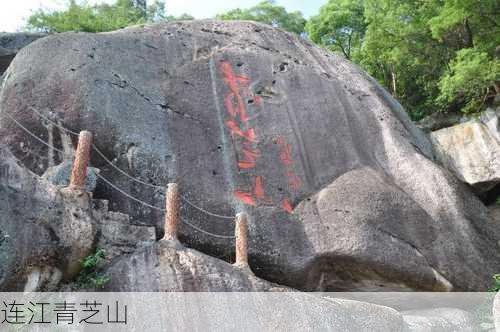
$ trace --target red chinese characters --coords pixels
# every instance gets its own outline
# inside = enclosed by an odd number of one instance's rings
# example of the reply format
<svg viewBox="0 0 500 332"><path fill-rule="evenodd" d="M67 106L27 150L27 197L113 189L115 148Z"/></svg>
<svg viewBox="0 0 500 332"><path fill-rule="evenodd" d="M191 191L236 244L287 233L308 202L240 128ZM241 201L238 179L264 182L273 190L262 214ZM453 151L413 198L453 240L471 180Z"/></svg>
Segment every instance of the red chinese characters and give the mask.
<svg viewBox="0 0 500 332"><path fill-rule="evenodd" d="M299 177L295 173L293 168L292 149L291 145L281 136L277 136L275 143L280 147L280 161L284 168L284 175L287 177L290 190L296 192L300 189L301 185L301 181ZM289 199L283 199L281 205L284 210L291 213L293 209Z"/></svg>
<svg viewBox="0 0 500 332"><path fill-rule="evenodd" d="M256 130L251 123L251 118L248 116L246 106L246 99L253 100L258 107L262 102L260 96L253 95L249 88L250 84L250 79L244 75L236 75L229 61L221 61L219 68L225 83L229 90L224 97L224 103L228 116L225 121L225 125L233 137L235 146L237 153L237 164L240 171L253 178L251 187L243 189L237 188L234 193L235 198L248 205L256 206L260 203L269 204L273 203L271 198L267 197L265 190L264 180L262 176L255 174L257 164L263 153L258 149L259 137ZM293 169L292 148L281 135L276 142L280 147L280 160L283 167L291 189L296 191L300 188L301 182L299 177L295 175ZM281 201L281 207L286 211L291 213L293 208L288 198Z"/></svg>

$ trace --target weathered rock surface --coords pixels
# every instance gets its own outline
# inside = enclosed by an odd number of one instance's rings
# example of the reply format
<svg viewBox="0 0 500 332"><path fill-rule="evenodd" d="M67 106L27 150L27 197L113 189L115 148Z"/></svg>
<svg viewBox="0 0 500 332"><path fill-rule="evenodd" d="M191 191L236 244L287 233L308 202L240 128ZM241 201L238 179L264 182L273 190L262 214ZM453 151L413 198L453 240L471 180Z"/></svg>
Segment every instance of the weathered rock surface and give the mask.
<svg viewBox="0 0 500 332"><path fill-rule="evenodd" d="M297 311L303 313L307 312L310 324L308 328L316 330L335 330L349 327L350 330L399 331L409 330L402 315L392 308L363 302L342 299L324 298L312 295L294 292L290 289L259 279L247 270L243 270L218 259L203 254L194 250L183 247L169 241L161 241L138 250L131 255L122 257L116 261L102 273L110 277L110 282L105 286L104 291L135 292L247 292L251 291L264 292L293 292L288 296L267 296L261 293L254 296L257 302L260 298L264 307L272 308L273 317L280 317L286 313L287 317L285 325L282 318L279 319L268 317L263 313L259 313L259 321L266 321L267 326L288 326L297 329L297 325L291 323L298 317L296 313L291 313L298 305L304 309ZM239 302L237 308L251 316L254 309L244 309L249 303ZM279 311L282 305L288 305L288 311ZM296 304L292 307L289 302L298 300Z"/></svg>
<svg viewBox="0 0 500 332"><path fill-rule="evenodd" d="M496 107L495 109L493 108L489 108L480 114L479 119L488 129L491 135L494 136L500 143L500 124L499 120L500 116L500 107Z"/></svg>
<svg viewBox="0 0 500 332"><path fill-rule="evenodd" d="M108 201L104 200L93 200L93 216L99 230L96 247L101 248L105 251L105 259L106 263L112 262L115 258L132 253L136 250L156 241L156 235L155 228L136 225L132 224L128 215L109 211L108 206Z"/></svg>
<svg viewBox="0 0 500 332"><path fill-rule="evenodd" d="M397 331L404 332L409 331L408 326L404 320L403 316L397 311L391 308L385 306L369 303L343 299L338 299L326 298L331 302L335 303L341 307L347 309L351 317L353 317L360 326L356 328L360 331Z"/></svg>
<svg viewBox="0 0 500 332"><path fill-rule="evenodd" d="M24 47L28 45L36 40L46 36L46 34L34 33L0 33L0 77L1 77L17 53Z"/></svg>
<svg viewBox="0 0 500 332"><path fill-rule="evenodd" d="M455 125L460 123L463 117L463 114L455 113L449 113L437 112L428 116L417 122L417 126L425 132L429 132L434 131Z"/></svg>
<svg viewBox="0 0 500 332"><path fill-rule="evenodd" d="M438 308L435 309L407 311L402 313L404 320L408 325L409 331L428 332L466 331L478 331L476 323L470 313L459 309L451 308Z"/></svg>
<svg viewBox="0 0 500 332"><path fill-rule="evenodd" d="M496 331L499 332L500 330L500 292L498 292L495 298L492 312L495 326L496 327Z"/></svg>
<svg viewBox="0 0 500 332"><path fill-rule="evenodd" d="M446 231L449 225L426 223L424 228L422 222L430 219L426 211L417 205L387 178L370 168L356 170L343 174L331 184L317 194L299 204L295 211L301 218L306 233L316 252L322 252L323 248L329 248L330 254L324 254L310 265L306 281L308 288L323 292L333 287L347 292L353 288L373 292L383 286L386 291L417 288L438 291L453 290L450 282L439 273L440 259L432 244L451 242ZM448 261L460 260L458 252L449 251ZM334 221L331 225L323 221ZM351 271L356 271L356 276L352 275ZM329 275L337 276L332 279Z"/></svg>
<svg viewBox="0 0 500 332"><path fill-rule="evenodd" d="M90 254L97 243L110 254L106 257L110 260L119 255L132 252L136 247L155 240L154 228L141 226L138 232L126 219L126 225L120 225L123 221L123 216L107 211L107 207L89 199L87 194L59 189L22 167L7 149L0 147L0 291L26 291L55 290L61 279L73 279L79 271L81 259Z"/></svg>
<svg viewBox="0 0 500 332"><path fill-rule="evenodd" d="M73 163L69 161L65 161L57 166L50 167L46 170L42 177L54 185L63 187L68 186L70 182L71 174ZM89 167L87 171L87 179L85 185L85 192L93 192L96 188L98 180L99 169L93 167Z"/></svg>
<svg viewBox="0 0 500 332"><path fill-rule="evenodd" d="M500 204L496 203L495 205L488 206L488 213L490 218L497 228L500 228Z"/></svg>
<svg viewBox="0 0 500 332"><path fill-rule="evenodd" d="M238 291L286 291L286 289L263 280L256 277L245 269L237 268L228 263L201 253L195 250L183 247L172 242L163 240L138 250L131 255L120 258L108 269L104 273L112 279L105 287L104 291L149 292L195 292L206 291L215 292Z"/></svg>
<svg viewBox="0 0 500 332"><path fill-rule="evenodd" d="M171 181L179 181L182 194L193 203L213 213L230 216L244 209L250 214L250 260L256 274L272 281L307 290L372 289L480 290L486 288L500 263L498 240L489 229L486 209L463 184L434 162L430 142L411 122L399 104L371 78L354 65L295 36L264 25L248 22L193 21L132 28L111 33L97 34L66 33L47 37L29 46L12 63L0 97L0 140L9 145L31 170L41 175L47 167L47 148L28 135L12 121L11 116L44 140L48 139L48 131L40 117L30 111L30 105L45 115L55 114L64 126L77 132L84 129L92 131L97 145L116 166L145 183L162 186ZM160 208L164 205L164 190L134 182L94 154L92 164L121 189L139 199ZM155 225L161 232L163 213L132 200L106 185L96 196L110 200L112 209L130 215L133 222ZM181 225L180 238L190 246L219 257L230 257L234 252L229 242ZM198 227L215 234L230 235L234 230L232 221L211 216L184 202L181 213ZM61 145L54 133L54 145Z"/></svg>
<svg viewBox="0 0 500 332"><path fill-rule="evenodd" d="M453 171L455 175L465 182L472 185L480 192L487 192L500 183L500 141L498 138L498 119L495 113L489 117L485 119L486 124L477 120L472 120L462 124L432 132L430 136L435 148L438 158L444 166Z"/></svg>

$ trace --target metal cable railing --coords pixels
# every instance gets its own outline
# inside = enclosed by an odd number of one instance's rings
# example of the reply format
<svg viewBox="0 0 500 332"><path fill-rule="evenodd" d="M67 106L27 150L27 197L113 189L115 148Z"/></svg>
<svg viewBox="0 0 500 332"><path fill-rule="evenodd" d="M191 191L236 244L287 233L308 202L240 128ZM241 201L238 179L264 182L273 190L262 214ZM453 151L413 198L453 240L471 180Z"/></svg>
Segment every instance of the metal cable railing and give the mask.
<svg viewBox="0 0 500 332"><path fill-rule="evenodd" d="M137 178L132 176L117 166L111 161L107 158L103 152L99 150L95 144L92 145L93 150L108 164L117 171L131 180L138 183L152 188L159 189L163 189L166 187L152 184L143 181ZM219 218L224 219L228 219L233 220L234 216L223 215L211 212L199 206L191 201L181 194L181 199L194 208L208 215ZM64 127L58 123L42 114L41 112L30 106L29 105L29 109L43 119L48 122L65 132L78 137L79 133L73 131Z"/></svg>
<svg viewBox="0 0 500 332"><path fill-rule="evenodd" d="M163 212L166 212L166 210L162 208L157 207L131 195L122 189L120 188L100 174L97 174L97 177L101 179L112 188L128 198L147 207ZM10 119L24 131L35 139L39 142L51 149L60 153L63 153L63 151L53 146L46 142L24 126L12 116L7 113L5 113ZM200 232L213 237L224 239L234 239L236 236L227 236L215 234L204 230L194 225L188 221L181 217L182 222L194 229ZM234 220L234 216L230 219Z"/></svg>

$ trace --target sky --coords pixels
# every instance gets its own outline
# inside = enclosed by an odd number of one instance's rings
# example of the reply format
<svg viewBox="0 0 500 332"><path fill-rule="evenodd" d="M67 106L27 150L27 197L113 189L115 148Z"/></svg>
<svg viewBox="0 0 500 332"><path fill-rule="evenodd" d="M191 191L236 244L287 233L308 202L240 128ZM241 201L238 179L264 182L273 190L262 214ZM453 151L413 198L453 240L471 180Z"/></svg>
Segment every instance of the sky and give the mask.
<svg viewBox="0 0 500 332"><path fill-rule="evenodd" d="M0 31L9 32L19 31L24 25L26 20L34 10L41 8L46 9L60 9L65 7L66 0L0 0ZM167 14L176 16L185 13L189 14L197 18L209 18L214 16L219 13L235 8L245 8L250 7L260 2L262 0L166 0L166 6ZM288 11L294 11L299 10L307 17L316 14L321 6L327 0L277 0L278 4L286 7ZM90 3L103 3L101 2L113 3L115 0L89 0Z"/></svg>

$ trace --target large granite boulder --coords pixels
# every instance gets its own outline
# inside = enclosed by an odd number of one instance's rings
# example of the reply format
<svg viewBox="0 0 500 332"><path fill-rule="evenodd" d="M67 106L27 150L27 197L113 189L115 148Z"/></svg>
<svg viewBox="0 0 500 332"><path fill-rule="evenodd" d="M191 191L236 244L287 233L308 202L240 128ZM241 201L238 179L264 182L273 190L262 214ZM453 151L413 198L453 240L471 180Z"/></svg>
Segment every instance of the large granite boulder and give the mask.
<svg viewBox="0 0 500 332"><path fill-rule="evenodd" d="M463 181L475 187L478 192L483 193L490 190L500 183L500 143L498 125L498 115L492 111L487 111L478 119L471 120L462 124L432 132L430 136L435 148L438 157L442 164L452 171Z"/></svg>
<svg viewBox="0 0 500 332"><path fill-rule="evenodd" d="M24 47L28 45L36 40L46 36L46 34L40 33L0 33L0 77L1 77L17 53Z"/></svg>
<svg viewBox="0 0 500 332"><path fill-rule="evenodd" d="M21 129L19 123L43 140L50 138L45 118L54 119L75 132L86 129L93 132L97 146L111 164L95 153L91 162L109 182L97 191L96 197L110 200L111 208L131 216L131 222L153 225L161 232L163 226L164 186L171 181L179 182L183 198L181 215L192 222L196 228L180 225L180 239L188 245L218 257L231 257L234 247L229 239L212 236L233 234L231 216L243 210L250 214L250 261L257 276L305 290L372 289L483 290L500 262L498 240L490 229L485 207L462 183L434 162L430 141L411 122L400 105L371 78L351 63L292 34L254 22L222 22L208 20L154 25L98 34L67 33L45 38L29 46L12 61L0 98L0 140L9 145L31 170L41 175L48 166L47 156L54 155L57 163L62 158ZM53 143L61 148L57 127L51 127Z"/></svg>

